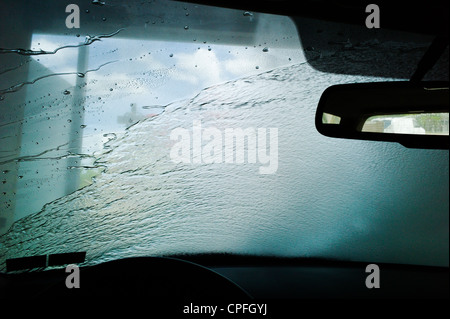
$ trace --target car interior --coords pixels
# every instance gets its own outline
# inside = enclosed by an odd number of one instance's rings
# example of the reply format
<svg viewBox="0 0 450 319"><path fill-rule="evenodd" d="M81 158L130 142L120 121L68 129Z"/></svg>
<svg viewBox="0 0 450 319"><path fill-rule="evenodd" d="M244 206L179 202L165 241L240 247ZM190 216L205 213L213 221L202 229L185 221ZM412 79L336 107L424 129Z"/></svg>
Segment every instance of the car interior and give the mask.
<svg viewBox="0 0 450 319"><path fill-rule="evenodd" d="M228 305L267 303L268 315L276 316L270 302L303 300L344 299L449 299L448 196L449 102L448 81L448 1L433 0L419 5L405 1L377 1L379 25L368 27L369 1L283 0L71 1L79 11L66 10L69 1L2 1L0 5L0 181L0 298L5 299L62 299L94 297L131 297L173 303L173 313L182 315L184 306L218 304L222 314L251 316L256 308L232 308ZM229 127L237 128L258 142L241 162L218 158L200 148L204 161L195 162L196 132L223 137L225 154L227 131ZM188 151L192 146L193 155L174 163L173 142L183 141L187 134ZM78 27L68 19L78 12L80 18ZM273 168L269 174L260 173L265 164ZM77 265L76 272L68 272L68 265ZM69 286L69 278L78 278Z"/></svg>

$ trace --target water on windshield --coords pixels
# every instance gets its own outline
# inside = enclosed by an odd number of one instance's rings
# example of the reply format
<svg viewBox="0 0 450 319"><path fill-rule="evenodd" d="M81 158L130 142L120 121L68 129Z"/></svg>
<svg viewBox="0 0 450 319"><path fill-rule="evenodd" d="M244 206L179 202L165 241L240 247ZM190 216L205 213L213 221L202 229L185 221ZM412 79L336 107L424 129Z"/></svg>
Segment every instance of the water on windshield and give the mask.
<svg viewBox="0 0 450 319"><path fill-rule="evenodd" d="M192 32L206 27L182 22L181 30L190 41L170 41L141 35L155 25L165 25L171 21L158 16L102 33L79 40L79 35L32 33L28 51L11 46L2 53L17 64L2 64L0 107L3 113L0 124L2 187L0 253L0 270L8 258L64 252L86 251L87 265L126 257L208 252L286 256L319 257L369 261L448 265L448 151L412 150L396 144L331 139L320 135L314 127L315 108L322 92L332 84L397 79L326 73L313 69L304 55L295 25L289 18L226 9L226 16L246 26L253 34L252 39L236 31L228 35L228 40L210 40L212 35ZM421 39L417 41L398 42L391 40L351 44L348 40L338 44L333 52L317 52L315 58L325 65L339 65L345 61L347 69L360 68L366 59L383 61L385 67L418 60L429 43ZM176 4L181 16L188 18L214 9ZM396 52L397 59L386 59L386 52ZM141 39L134 38L137 29Z"/></svg>

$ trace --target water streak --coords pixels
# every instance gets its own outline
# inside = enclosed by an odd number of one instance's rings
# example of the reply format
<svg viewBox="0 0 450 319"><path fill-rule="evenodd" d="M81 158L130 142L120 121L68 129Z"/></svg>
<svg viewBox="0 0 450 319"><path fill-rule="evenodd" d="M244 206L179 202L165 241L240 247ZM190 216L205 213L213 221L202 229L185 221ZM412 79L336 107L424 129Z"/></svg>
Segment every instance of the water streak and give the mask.
<svg viewBox="0 0 450 319"><path fill-rule="evenodd" d="M12 86L6 89L1 89L0 92L0 97L4 94L17 92L21 89L26 85L30 85L36 83L36 82L45 78L56 76L70 75L74 75L74 74L80 77L84 77L86 73L93 72L100 70L103 66L113 63L117 62L117 60L115 61L110 61L100 65L99 67L85 71L84 73L76 72L72 72L54 73L41 76L31 81L23 82Z"/></svg>
<svg viewBox="0 0 450 319"><path fill-rule="evenodd" d="M13 71L17 69L18 69L24 65L26 65L24 64L30 62L28 61L24 63L21 63L18 65L14 67L8 68L0 72L0 75L2 75L8 72Z"/></svg>
<svg viewBox="0 0 450 319"><path fill-rule="evenodd" d="M24 162L40 160L58 160L70 158L96 158L92 155L88 154L83 154L75 153L68 151L66 154L58 156L49 156L43 157L43 155L56 151L61 151L62 146L66 146L70 143L68 142L53 148L49 149L34 155L28 155L17 157L0 162L0 166L6 164L13 162Z"/></svg>
<svg viewBox="0 0 450 319"><path fill-rule="evenodd" d="M75 48L92 44L93 42L101 40L102 38L106 38L111 37L121 32L125 28L121 28L114 32L109 34L95 35L93 36L87 35L84 42L76 45L67 45L59 47L52 51L39 50L21 49L22 48L14 49L8 49L0 48L0 54L16 53L21 55L30 56L50 54L56 54L60 50L68 48Z"/></svg>

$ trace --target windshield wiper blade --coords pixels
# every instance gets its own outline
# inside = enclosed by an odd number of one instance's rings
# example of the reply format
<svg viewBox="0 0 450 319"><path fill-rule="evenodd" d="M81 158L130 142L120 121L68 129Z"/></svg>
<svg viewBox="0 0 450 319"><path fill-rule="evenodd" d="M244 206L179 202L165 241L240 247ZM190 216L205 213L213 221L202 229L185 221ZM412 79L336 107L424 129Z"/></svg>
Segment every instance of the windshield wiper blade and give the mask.
<svg viewBox="0 0 450 319"><path fill-rule="evenodd" d="M77 264L85 262L86 252L70 252L68 253L61 253L46 255L42 255L23 257L7 259L6 262L6 272L16 271L23 270L41 269L51 266L61 266L69 264Z"/></svg>

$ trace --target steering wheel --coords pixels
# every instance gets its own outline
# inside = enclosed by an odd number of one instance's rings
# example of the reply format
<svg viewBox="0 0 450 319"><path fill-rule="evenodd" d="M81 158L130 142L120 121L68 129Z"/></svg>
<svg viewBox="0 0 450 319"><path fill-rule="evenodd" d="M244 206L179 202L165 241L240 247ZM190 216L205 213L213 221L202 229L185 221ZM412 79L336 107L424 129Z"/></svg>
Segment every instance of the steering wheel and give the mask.
<svg viewBox="0 0 450 319"><path fill-rule="evenodd" d="M189 301L203 299L230 300L250 300L250 295L237 285L226 278L207 268L194 263L175 258L157 257L136 257L107 262L98 265L86 267L80 267L79 271L80 277L80 287L68 289L65 284L66 277L70 274L65 274L64 281L60 280L40 293L39 297L67 296L76 297L134 297L159 298L175 300L185 300Z"/></svg>

